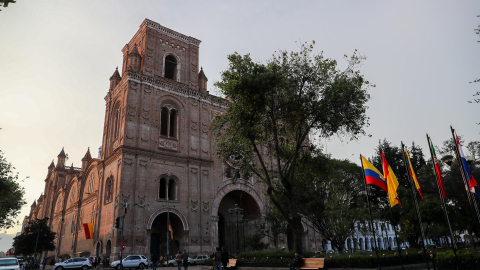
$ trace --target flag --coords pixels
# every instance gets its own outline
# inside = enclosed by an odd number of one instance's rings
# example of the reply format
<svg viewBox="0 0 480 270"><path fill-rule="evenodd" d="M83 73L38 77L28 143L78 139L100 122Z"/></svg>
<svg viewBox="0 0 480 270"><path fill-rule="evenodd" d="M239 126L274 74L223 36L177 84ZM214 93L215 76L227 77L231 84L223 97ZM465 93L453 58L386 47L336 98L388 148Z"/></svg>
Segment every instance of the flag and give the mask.
<svg viewBox="0 0 480 270"><path fill-rule="evenodd" d="M423 199L423 197L421 193L421 189L418 180L414 171L410 160L408 151L406 147L405 146L405 151L407 156L408 162L408 171L415 184L415 186L418 192L422 199Z"/></svg>
<svg viewBox="0 0 480 270"><path fill-rule="evenodd" d="M480 194L478 190L477 183L472 174L462 149L457 135L455 135L456 137L456 141L457 147L460 157L463 167L464 175L466 179L465 179L468 184L468 188L469 188L471 192L475 193L476 197L480 197Z"/></svg>
<svg viewBox="0 0 480 270"><path fill-rule="evenodd" d="M382 162L383 166L384 178L386 179L388 191L388 195L391 207L392 207L397 204L401 205L401 204L398 198L397 189L399 185L398 181L386 159L382 151Z"/></svg>
<svg viewBox="0 0 480 270"><path fill-rule="evenodd" d="M173 238L173 231L170 219L169 221L169 226L168 230L170 231L170 236L172 240Z"/></svg>
<svg viewBox="0 0 480 270"><path fill-rule="evenodd" d="M85 234L85 238L88 239L93 239L93 224L91 223L84 223L83 225Z"/></svg>
<svg viewBox="0 0 480 270"><path fill-rule="evenodd" d="M370 184L378 186L386 192L387 192L387 188L385 180L382 175L365 157L361 156L362 160L363 167L365 174L366 181L367 185Z"/></svg>
<svg viewBox="0 0 480 270"><path fill-rule="evenodd" d="M439 164L438 165L438 160L434 149L433 144L431 140L429 140L431 152L432 152L433 161L434 161L435 172L437 179L438 186L441 191L443 198L445 198L445 192L443 186L443 181Z"/></svg>

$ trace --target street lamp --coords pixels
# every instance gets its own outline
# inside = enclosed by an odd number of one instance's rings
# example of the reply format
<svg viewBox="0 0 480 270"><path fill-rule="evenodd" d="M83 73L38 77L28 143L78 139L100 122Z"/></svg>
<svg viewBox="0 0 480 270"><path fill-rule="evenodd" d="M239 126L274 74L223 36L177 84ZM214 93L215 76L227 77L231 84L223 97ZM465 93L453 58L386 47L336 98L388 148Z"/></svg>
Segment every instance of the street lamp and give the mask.
<svg viewBox="0 0 480 270"><path fill-rule="evenodd" d="M237 205L239 204L235 204L235 208L232 208L227 211L232 215L235 214L236 220L236 226L237 244L237 255L239 252L239 239L238 222L238 217L242 215L244 210Z"/></svg>
<svg viewBox="0 0 480 270"><path fill-rule="evenodd" d="M242 218L240 221L240 222L243 226L243 231L242 229L243 235L243 240L244 252L245 250L245 224L248 223L248 219L246 219Z"/></svg>

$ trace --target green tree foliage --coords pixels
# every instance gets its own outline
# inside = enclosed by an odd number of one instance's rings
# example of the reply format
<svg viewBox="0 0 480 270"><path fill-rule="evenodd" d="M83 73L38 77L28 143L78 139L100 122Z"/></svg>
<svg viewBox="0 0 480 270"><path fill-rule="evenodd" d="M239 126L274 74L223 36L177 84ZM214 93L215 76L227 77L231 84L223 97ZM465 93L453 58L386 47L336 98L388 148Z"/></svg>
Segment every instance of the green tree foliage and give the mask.
<svg viewBox="0 0 480 270"><path fill-rule="evenodd" d="M20 212L22 206L26 204L24 197L25 192L23 186L22 188L18 180L18 173L14 173L14 167L9 163L7 161L0 150L0 229L7 229L15 225L15 219Z"/></svg>
<svg viewBox="0 0 480 270"><path fill-rule="evenodd" d="M247 248L251 250L263 250L268 248L268 244L267 244L262 241L263 237L263 236L261 233L257 232L252 235L245 237L245 243Z"/></svg>
<svg viewBox="0 0 480 270"><path fill-rule="evenodd" d="M332 242L334 247L341 251L345 249L344 244L347 238L353 235L356 229L355 225L366 219L365 210L366 206L365 197L365 187L363 178L362 169L357 165L347 160L325 159L325 157L320 156L311 160L311 163L303 164L299 172L299 179L304 179L303 191L300 197L301 206L300 211L304 217L312 223L315 229Z"/></svg>
<svg viewBox="0 0 480 270"><path fill-rule="evenodd" d="M216 138L218 155L221 159L233 161L237 170L254 174L257 179L265 184L267 196L293 230L295 249L298 253L303 254L301 235L302 231L301 216L298 210L298 202L297 189L300 182L296 177L297 167L303 155L309 155L309 147L319 136L326 137L341 134L351 139L357 138L365 133L364 128L368 123L365 104L369 98L367 91L369 84L356 68L364 59L355 53L348 60L348 67L342 70L337 67L337 61L326 58L321 54L313 54L313 45L301 44L299 52L278 51L266 64L254 62L249 55L242 56L237 53L228 56L229 68L221 74L222 80L215 84L230 101L229 107L221 116L217 116L214 127L217 132Z"/></svg>
<svg viewBox="0 0 480 270"><path fill-rule="evenodd" d="M278 236L283 233L286 233L287 227L287 223L283 217L276 208L268 207L265 212L265 216L264 220L265 222L259 224L257 230L259 232L273 241L275 247L277 247L278 241Z"/></svg>
<svg viewBox="0 0 480 270"><path fill-rule="evenodd" d="M13 246L15 249L16 254L29 255L34 254L35 250L35 246L37 246L37 254L46 251L51 251L55 250L55 244L54 242L56 233L51 231L50 227L48 225L48 218L44 218L29 222L23 233L20 235L15 237L14 240ZM37 241L37 236L38 238L38 244Z"/></svg>

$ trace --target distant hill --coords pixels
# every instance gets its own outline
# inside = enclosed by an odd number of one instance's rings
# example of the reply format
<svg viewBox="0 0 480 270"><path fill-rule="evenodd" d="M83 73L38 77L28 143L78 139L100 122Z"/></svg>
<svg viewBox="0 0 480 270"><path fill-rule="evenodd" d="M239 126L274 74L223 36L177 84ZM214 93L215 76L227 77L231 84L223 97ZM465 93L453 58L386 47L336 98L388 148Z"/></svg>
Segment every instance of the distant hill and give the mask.
<svg viewBox="0 0 480 270"><path fill-rule="evenodd" d="M8 234L2 233L0 233L0 251L4 251L5 252L12 247L13 241L14 236Z"/></svg>

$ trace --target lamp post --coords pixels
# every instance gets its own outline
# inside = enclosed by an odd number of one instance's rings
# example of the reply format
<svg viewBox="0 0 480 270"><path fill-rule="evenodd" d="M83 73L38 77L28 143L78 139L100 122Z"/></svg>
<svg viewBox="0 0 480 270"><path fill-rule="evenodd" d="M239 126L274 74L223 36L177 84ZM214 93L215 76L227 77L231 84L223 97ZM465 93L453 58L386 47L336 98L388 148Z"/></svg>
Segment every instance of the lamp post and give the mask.
<svg viewBox="0 0 480 270"><path fill-rule="evenodd" d="M237 255L239 252L239 239L238 222L238 217L242 215L244 210L237 205L239 204L235 204L235 207L228 210L231 215L235 214L236 220L236 226L237 244Z"/></svg>
<svg viewBox="0 0 480 270"><path fill-rule="evenodd" d="M244 219L242 216L242 220L241 218L240 222L243 226L242 233L243 231L243 244L244 250L242 251L245 251L245 224L248 223L248 219Z"/></svg>

